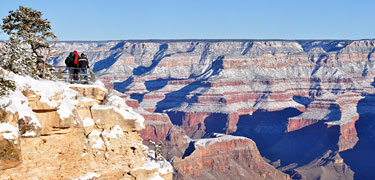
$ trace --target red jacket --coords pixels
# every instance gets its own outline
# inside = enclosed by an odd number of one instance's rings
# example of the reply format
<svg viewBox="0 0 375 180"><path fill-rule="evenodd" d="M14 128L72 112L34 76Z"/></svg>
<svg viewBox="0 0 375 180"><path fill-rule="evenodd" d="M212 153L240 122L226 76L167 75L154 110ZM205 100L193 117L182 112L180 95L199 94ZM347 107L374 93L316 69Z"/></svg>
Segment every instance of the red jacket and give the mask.
<svg viewBox="0 0 375 180"><path fill-rule="evenodd" d="M74 64L77 68L78 64L78 59L79 55L78 55L77 51L72 52L74 53L75 57L74 62Z"/></svg>

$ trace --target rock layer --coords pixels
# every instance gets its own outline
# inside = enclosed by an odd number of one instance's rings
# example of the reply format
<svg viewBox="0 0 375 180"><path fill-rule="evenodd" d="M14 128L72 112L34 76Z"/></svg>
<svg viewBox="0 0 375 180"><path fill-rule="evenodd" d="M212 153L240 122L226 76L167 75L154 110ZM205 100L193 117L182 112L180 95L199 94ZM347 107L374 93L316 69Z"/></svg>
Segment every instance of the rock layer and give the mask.
<svg viewBox="0 0 375 180"><path fill-rule="evenodd" d="M53 61L54 65L61 64L69 51L76 50L88 54L94 71L107 87L112 88L121 93L121 97L141 114L158 113L164 118L168 115L170 122L160 123L149 123L146 131L141 132L145 137L168 143L164 140L172 124L181 128L191 138L200 138L208 133L218 132L246 136L254 140L262 154L276 163L279 162L267 151L281 147L282 160L289 156L286 143L295 143L306 137L321 139L320 133L314 133L304 136L302 132L309 132L316 127L319 132L324 132L323 128L334 132L332 139L323 139L323 144L332 143L325 149L316 151L316 157L326 151L345 152L355 148L360 141L358 124L365 112L358 110L358 102L375 93L373 85L375 50L374 40L343 41L337 40L316 41L248 40L183 40L179 41L120 41L98 42L62 42L57 44L55 50L60 53ZM307 157L302 165L298 162L287 162L301 166L313 161ZM290 135L300 136L294 139ZM189 141L185 141L185 148ZM285 166L285 162L280 162Z"/></svg>
<svg viewBox="0 0 375 180"><path fill-rule="evenodd" d="M218 134L214 134L214 137L193 141L188 148L182 158L174 159L173 164L174 167L177 171L177 177L184 179L250 179L274 179L276 180L289 179L289 176L277 170L262 159L254 142L247 138ZM203 168L206 171L202 171Z"/></svg>

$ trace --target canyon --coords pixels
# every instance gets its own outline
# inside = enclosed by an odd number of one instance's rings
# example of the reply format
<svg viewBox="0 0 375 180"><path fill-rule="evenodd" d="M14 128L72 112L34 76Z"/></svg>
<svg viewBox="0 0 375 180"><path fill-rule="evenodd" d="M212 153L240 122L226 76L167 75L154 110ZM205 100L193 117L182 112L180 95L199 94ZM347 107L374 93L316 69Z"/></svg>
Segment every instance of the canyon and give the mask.
<svg viewBox="0 0 375 180"><path fill-rule="evenodd" d="M367 179L375 176L372 170L375 150L372 144L375 140L372 129L374 113L374 78L375 40L129 40L119 41L87 42L58 42L53 49L54 56L49 61L55 66L63 66L68 53L74 50L88 55L91 67L96 76L109 89L145 118L145 129L139 131L143 139L163 144L162 153L174 166L175 178L182 179L229 179L233 177L240 179L249 176L259 179L265 178L272 179ZM208 139L219 139L225 136L233 137L216 145L200 146L195 144Z"/></svg>

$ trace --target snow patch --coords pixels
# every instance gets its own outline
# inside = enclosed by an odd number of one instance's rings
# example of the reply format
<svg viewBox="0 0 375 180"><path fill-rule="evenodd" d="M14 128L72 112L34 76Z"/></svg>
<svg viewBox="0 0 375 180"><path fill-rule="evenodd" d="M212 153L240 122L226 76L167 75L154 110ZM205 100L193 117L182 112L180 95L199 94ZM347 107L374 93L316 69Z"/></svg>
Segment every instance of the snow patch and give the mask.
<svg viewBox="0 0 375 180"><path fill-rule="evenodd" d="M125 116L129 116L132 119L136 119L136 122L143 128L145 128L144 123L145 121L143 117L139 114L135 112L134 111L132 108L127 105L124 99L116 95L111 94L108 98L108 100L107 104L115 107L115 111L119 113L125 118Z"/></svg>
<svg viewBox="0 0 375 180"><path fill-rule="evenodd" d="M1 123L0 126L0 133L2 133L3 138L10 140L14 140L18 138L18 134L19 132L18 127L13 126L13 125L8 122L4 122L6 123ZM15 142L16 144L16 141Z"/></svg>
<svg viewBox="0 0 375 180"><path fill-rule="evenodd" d="M75 108L75 107L71 100L67 98L64 98L61 103L57 111L57 112L60 116L61 119L65 119L70 117L73 116L73 111Z"/></svg>
<svg viewBox="0 0 375 180"><path fill-rule="evenodd" d="M95 124L93 120L94 119L92 119L88 117L86 117L83 121L83 127L87 127L92 126Z"/></svg>
<svg viewBox="0 0 375 180"><path fill-rule="evenodd" d="M98 130L94 130L90 132L89 136L89 140L90 142L94 142L94 145L93 143L92 148L99 149L104 149L104 142L100 136L101 136L101 132L97 131Z"/></svg>
<svg viewBox="0 0 375 180"><path fill-rule="evenodd" d="M124 134L123 131L119 125L117 125L113 127L109 132L106 129L102 134L103 136L107 138L118 138L123 137Z"/></svg>
<svg viewBox="0 0 375 180"><path fill-rule="evenodd" d="M237 140L251 140L245 137L237 136L235 136L222 134L216 133L212 134L216 137L212 138L210 138L195 140L194 146L197 147L197 146L206 147L215 143L228 141Z"/></svg>
<svg viewBox="0 0 375 180"><path fill-rule="evenodd" d="M158 171L158 173L163 174L171 173L173 172L173 168L171 164L163 158L162 160L156 161L155 162L154 156L155 158L155 153L153 150L149 150L148 152L148 156L147 160L143 165L142 167L138 167L133 169L131 169L135 171L139 169L149 170L153 170L157 169Z"/></svg>
<svg viewBox="0 0 375 180"><path fill-rule="evenodd" d="M27 117L31 118L28 123L29 125L33 124L35 128L41 127L41 125L35 114L30 107L27 99L19 90L15 90L17 91L11 93L8 97L1 97L0 104L3 105L9 104L6 108L6 110L11 112L13 114L18 113L19 117L19 119L24 119L25 121L26 117Z"/></svg>
<svg viewBox="0 0 375 180"><path fill-rule="evenodd" d="M111 94L108 98L107 105L111 105L119 108L126 108L128 107L125 102L124 99L116 95Z"/></svg>
<svg viewBox="0 0 375 180"><path fill-rule="evenodd" d="M15 74L12 74L11 77L16 83L17 90L21 90L20 91L28 89L34 92L35 94L40 95L41 99L39 100L46 103L52 107L57 107L57 103L56 102L51 100L54 95L60 92L63 92L65 87L67 87L65 83L47 80L38 80L34 79L31 77L27 76L23 76Z"/></svg>
<svg viewBox="0 0 375 180"><path fill-rule="evenodd" d="M93 172L89 172L84 175L79 177L78 177L72 180L89 180L94 178L98 178L102 175Z"/></svg>
<svg viewBox="0 0 375 180"><path fill-rule="evenodd" d="M73 87L84 88L90 87L94 88L98 88L103 90L107 92L107 90L104 85L101 81L96 81L95 83L90 85L84 84L70 84L69 87Z"/></svg>
<svg viewBox="0 0 375 180"><path fill-rule="evenodd" d="M24 137L35 137L36 135L37 134L33 131L27 131L23 134L21 135Z"/></svg>
<svg viewBox="0 0 375 180"><path fill-rule="evenodd" d="M112 105L97 105L97 104L93 106L92 107L91 109L101 110L105 110L112 109L116 112L120 114L123 118L124 119L132 119L136 120L136 121L140 126L140 127L144 128L144 121L145 121L143 117L139 114L133 111L133 109L129 107L125 108L118 108Z"/></svg>

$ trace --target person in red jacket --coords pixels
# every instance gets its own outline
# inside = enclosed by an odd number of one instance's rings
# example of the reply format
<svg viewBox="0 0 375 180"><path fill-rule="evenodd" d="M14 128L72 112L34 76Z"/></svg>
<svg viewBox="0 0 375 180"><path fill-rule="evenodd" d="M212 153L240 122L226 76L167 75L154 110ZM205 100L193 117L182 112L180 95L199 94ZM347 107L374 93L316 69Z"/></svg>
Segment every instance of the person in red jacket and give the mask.
<svg viewBox="0 0 375 180"><path fill-rule="evenodd" d="M78 80L79 79L78 75L79 71L78 66L78 62L79 56L77 51L72 52L74 53L74 77L73 75L74 80Z"/></svg>

